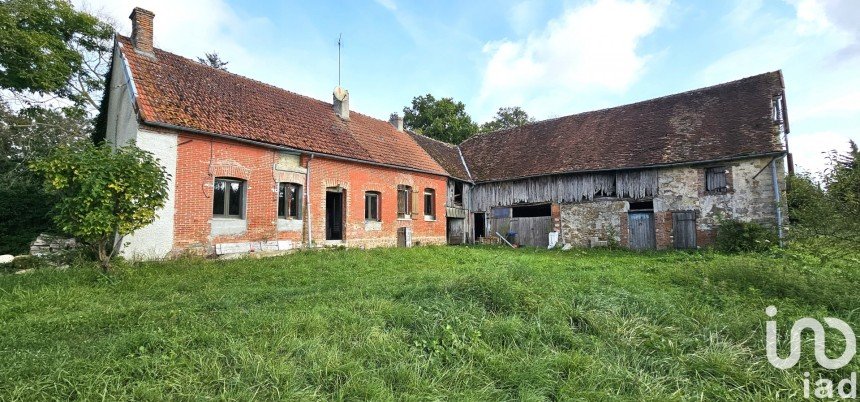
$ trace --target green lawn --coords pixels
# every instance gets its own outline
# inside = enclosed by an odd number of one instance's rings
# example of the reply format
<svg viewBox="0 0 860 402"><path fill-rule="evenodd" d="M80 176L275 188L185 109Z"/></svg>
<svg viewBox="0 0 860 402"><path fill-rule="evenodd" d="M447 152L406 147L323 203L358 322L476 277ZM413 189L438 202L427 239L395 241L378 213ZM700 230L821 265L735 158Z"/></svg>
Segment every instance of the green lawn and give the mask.
<svg viewBox="0 0 860 402"><path fill-rule="evenodd" d="M764 350L765 306L777 305L780 329L786 332L796 317L840 317L860 332L860 276L851 264L823 263L808 257L664 253L647 255L605 251L543 251L472 247L424 247L412 249L344 250L299 253L281 257L224 261L187 260L121 266L108 278L89 267L63 271L43 270L23 275L0 275L0 399L221 399L554 400L626 399L631 400L741 399L752 400L802 397L803 371L816 370L811 348L805 347L800 366L782 372L767 363ZM860 370L859 358L838 372L814 371L834 378ZM828 338L832 357L842 352L841 340Z"/></svg>

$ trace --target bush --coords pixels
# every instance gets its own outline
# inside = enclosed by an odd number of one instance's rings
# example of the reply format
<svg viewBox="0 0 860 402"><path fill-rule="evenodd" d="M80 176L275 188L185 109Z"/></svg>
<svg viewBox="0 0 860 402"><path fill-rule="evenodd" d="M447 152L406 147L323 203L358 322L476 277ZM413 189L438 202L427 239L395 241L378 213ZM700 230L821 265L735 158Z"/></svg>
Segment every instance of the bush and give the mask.
<svg viewBox="0 0 860 402"><path fill-rule="evenodd" d="M744 222L736 220L724 220L718 225L715 246L718 251L730 253L749 252L757 252L766 251L774 245L779 243L777 237L773 230L757 223L751 222Z"/></svg>
<svg viewBox="0 0 860 402"><path fill-rule="evenodd" d="M50 217L50 211L54 203L54 198L44 192L41 185L29 178L20 176L14 178L4 172L0 176L0 254L24 254L28 252L30 243L41 233L55 231L55 226Z"/></svg>

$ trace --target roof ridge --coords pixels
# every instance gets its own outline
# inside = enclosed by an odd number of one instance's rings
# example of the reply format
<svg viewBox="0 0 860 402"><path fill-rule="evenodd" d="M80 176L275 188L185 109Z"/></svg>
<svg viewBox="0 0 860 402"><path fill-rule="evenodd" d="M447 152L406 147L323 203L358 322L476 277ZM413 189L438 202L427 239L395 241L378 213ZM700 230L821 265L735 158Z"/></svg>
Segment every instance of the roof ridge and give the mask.
<svg viewBox="0 0 860 402"><path fill-rule="evenodd" d="M410 133L414 135L420 136L435 142L439 143L448 147L459 148L459 146L455 144L448 143L444 141L433 138L428 136L421 133L416 132L412 130L406 130Z"/></svg>
<svg viewBox="0 0 860 402"><path fill-rule="evenodd" d="M499 134L522 128L528 126L537 125L575 116L597 113L654 102L670 98L682 96L715 89L736 84L755 78L776 74L782 83L782 74L781 69L753 75L734 80L707 86L679 92L620 105L570 114L527 123L522 125L488 132L477 133L461 142L460 146L473 139L493 134Z"/></svg>

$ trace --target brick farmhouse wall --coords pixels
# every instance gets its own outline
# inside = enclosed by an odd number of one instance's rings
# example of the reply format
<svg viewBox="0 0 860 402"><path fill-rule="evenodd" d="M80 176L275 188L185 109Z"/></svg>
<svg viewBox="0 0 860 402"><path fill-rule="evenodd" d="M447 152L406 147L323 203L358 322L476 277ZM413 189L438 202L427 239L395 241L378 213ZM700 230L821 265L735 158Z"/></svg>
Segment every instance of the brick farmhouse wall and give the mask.
<svg viewBox="0 0 860 402"><path fill-rule="evenodd" d="M445 220L444 201L446 177L321 157L301 156L299 165L282 170L277 168L281 152L273 149L205 136L181 132L178 135L174 232L174 252L194 251L200 253L211 253L215 244L220 243L290 240L297 246L307 243L309 235L316 245L324 244L325 235L325 194L328 187L338 187L345 190L344 223L346 246L366 247L396 245L397 228L405 226L413 228L413 240L425 244L445 242ZM244 218L247 228L240 233L225 235L212 234L213 217L212 210L214 181L218 176L244 180L246 184ZM309 211L303 199L302 223L279 231L277 212L278 182L291 182L301 185L308 198ZM435 220L425 221L423 213L423 196L419 198L419 214L416 220L397 220L396 213L398 184L409 185L422 194L425 188L433 188L437 196ZM364 191L378 191L381 195L381 224L366 225L364 214ZM306 185L307 166L310 160L310 186Z"/></svg>

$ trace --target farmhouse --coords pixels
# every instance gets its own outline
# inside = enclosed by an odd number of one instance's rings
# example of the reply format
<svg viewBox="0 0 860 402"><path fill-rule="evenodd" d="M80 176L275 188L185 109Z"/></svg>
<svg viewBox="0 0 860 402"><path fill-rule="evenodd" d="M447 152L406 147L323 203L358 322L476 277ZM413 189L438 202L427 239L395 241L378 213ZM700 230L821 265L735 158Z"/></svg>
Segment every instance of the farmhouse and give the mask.
<svg viewBox="0 0 860 402"><path fill-rule="evenodd" d="M134 8L131 37L117 36L100 123L105 140L119 147L132 142L156 155L171 175L168 202L154 223L130 236L123 251L126 256L157 258L183 252L224 253L338 245L361 247L472 242L498 235L525 245L546 246L553 242L585 247L611 242L635 249L693 248L710 244L719 218L762 222L780 231L785 213L781 197L788 128L782 73L773 72L710 87L623 106L532 123L518 128L477 135L458 145L443 143L406 130L399 115L383 121L349 110L349 92L336 87L330 104L201 64L153 47L153 12Z"/></svg>

